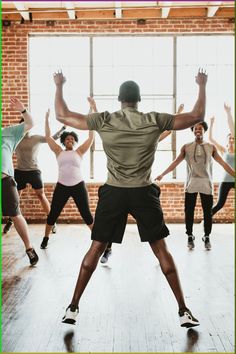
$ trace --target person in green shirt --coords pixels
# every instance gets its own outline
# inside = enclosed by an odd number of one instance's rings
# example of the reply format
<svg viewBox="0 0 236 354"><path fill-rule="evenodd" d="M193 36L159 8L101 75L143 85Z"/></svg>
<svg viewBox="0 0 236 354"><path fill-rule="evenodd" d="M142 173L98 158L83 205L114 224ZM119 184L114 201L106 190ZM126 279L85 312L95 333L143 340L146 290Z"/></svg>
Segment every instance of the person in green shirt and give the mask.
<svg viewBox="0 0 236 354"><path fill-rule="evenodd" d="M36 134L32 135L28 131L23 138L17 146L15 151L16 155L16 167L14 171L14 178L17 184L17 188L20 198L24 190L28 184L30 184L41 204L47 216L50 211L50 204L45 194L43 184L41 173L38 163L38 156L40 145L47 142L45 136L40 135ZM8 233L13 223L12 219L9 217L3 229L3 233ZM55 140L59 139L61 134L65 129L66 129L64 125L60 130L53 135L53 139ZM56 233L56 225L54 225L52 229L52 233ZM25 120L22 118L20 122L21 123Z"/></svg>
<svg viewBox="0 0 236 354"><path fill-rule="evenodd" d="M126 81L120 87L118 99L121 103L121 109L113 113L105 112L86 115L70 111L67 106L63 96L63 85L66 80L61 71L54 74L54 81L56 86L55 103L56 117L62 123L77 129L97 131L101 138L107 159L108 178L105 184L99 188L98 194L99 198L91 237L92 243L82 262L78 278L71 303L68 307L62 322L75 324L79 309L79 301L96 267L100 257L105 250L109 242L121 243L126 226L128 213L136 219L141 241L148 242L154 254L159 261L162 270L173 292L178 304L180 323L182 327L191 327L199 325L198 321L186 306L177 271L173 258L167 248L164 238L169 235L169 230L165 224L159 199L160 188L152 182L150 175L158 140L162 132L169 130L180 130L188 128L199 122L204 120L205 112L205 91L207 76L203 70L199 70L196 77L196 82L199 87L199 94L192 111L175 115L155 112L143 113L138 110L138 103L141 99L139 87L134 81Z"/></svg>
<svg viewBox="0 0 236 354"><path fill-rule="evenodd" d="M108 260L112 253L112 244L113 243L109 242L100 260L101 263L104 264L108 262ZM171 134L171 130L167 130L162 133L161 134L159 138L158 143L159 143L169 136ZM181 113L182 112L184 108L184 104L180 104L177 110L177 114Z"/></svg>
<svg viewBox="0 0 236 354"><path fill-rule="evenodd" d="M35 265L38 261L38 256L31 244L29 234L29 230L26 222L19 208L19 196L17 190L16 183L14 179L14 172L12 158L13 153L17 146L24 136L33 126L33 120L31 116L25 108L21 101L17 98L13 97L11 99L11 110L20 111L24 118L24 122L13 126L6 127L2 129L2 205L1 203L2 211L2 216L10 216L13 221L15 227L24 244L31 265Z"/></svg>

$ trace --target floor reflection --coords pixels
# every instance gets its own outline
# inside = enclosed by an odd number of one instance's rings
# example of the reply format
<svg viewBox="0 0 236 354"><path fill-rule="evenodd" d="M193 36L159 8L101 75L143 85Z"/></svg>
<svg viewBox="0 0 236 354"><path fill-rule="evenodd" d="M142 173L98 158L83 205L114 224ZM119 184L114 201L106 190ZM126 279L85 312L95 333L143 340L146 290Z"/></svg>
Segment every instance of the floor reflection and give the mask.
<svg viewBox="0 0 236 354"><path fill-rule="evenodd" d="M197 343L199 338L199 332L191 328L187 331L187 340L186 347L184 351L185 352L193 352L195 347Z"/></svg>
<svg viewBox="0 0 236 354"><path fill-rule="evenodd" d="M66 348L67 352L71 353L74 352L74 346L73 341L74 335L74 331L70 330L72 331L68 331L65 335L64 337L64 341Z"/></svg>

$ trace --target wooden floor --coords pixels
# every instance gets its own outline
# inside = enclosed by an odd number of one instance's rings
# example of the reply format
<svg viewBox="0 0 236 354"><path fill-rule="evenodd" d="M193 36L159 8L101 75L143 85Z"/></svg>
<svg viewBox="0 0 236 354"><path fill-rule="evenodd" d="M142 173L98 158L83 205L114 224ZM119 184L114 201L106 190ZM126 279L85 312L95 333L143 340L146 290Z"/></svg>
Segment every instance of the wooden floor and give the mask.
<svg viewBox="0 0 236 354"><path fill-rule="evenodd" d="M196 245L195 251L188 251L183 226L170 224L171 235L166 240L177 264L182 282L187 304L202 324L198 327L187 331L179 326L176 303L158 264L147 243L140 243L135 224L127 226L123 245L114 245L113 254L107 266L99 265L81 300L79 321L76 326L62 324L61 319L71 298L81 260L90 243L90 231L85 225L58 225L58 233L52 236L48 250L39 250L43 233L44 225L29 225L32 239L40 257L37 267L29 268L22 244L14 229L8 234L3 236L2 315L3 326L2 352L187 352L234 352L234 224L213 224L212 251L206 251L201 240L203 226L195 225Z"/></svg>

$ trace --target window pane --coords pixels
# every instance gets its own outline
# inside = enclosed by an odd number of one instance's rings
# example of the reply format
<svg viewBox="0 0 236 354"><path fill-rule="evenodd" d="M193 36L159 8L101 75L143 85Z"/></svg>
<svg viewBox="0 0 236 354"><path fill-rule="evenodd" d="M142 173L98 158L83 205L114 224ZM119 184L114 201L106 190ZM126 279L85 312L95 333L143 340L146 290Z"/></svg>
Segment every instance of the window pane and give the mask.
<svg viewBox="0 0 236 354"><path fill-rule="evenodd" d="M234 36L211 36L186 36L177 38L177 104L184 103L186 111L192 109L197 97L198 88L194 81L194 77L199 67L206 69L208 74L207 90L206 123L210 124L210 117L215 116L214 135L215 139L222 145L226 145L226 136L229 131L226 118L226 114L224 110L224 102L227 102L232 108L232 112L234 112L234 99L235 95L234 88ZM194 137L189 129L177 132L177 153L179 153L181 146L187 142L193 141ZM222 168L217 164L214 165L214 181L220 181L222 174ZM184 178L186 171L183 163L177 169L177 178ZM208 140L208 131L205 135L205 140Z"/></svg>
<svg viewBox="0 0 236 354"><path fill-rule="evenodd" d="M134 80L140 85L141 90L141 94L160 93L172 94L173 84L173 39L170 37L107 37L99 38L95 37L94 41L94 90L95 94L110 94L117 95L119 87L123 81Z"/></svg>
<svg viewBox="0 0 236 354"><path fill-rule="evenodd" d="M159 145L157 150L155 154L155 159L153 164L152 173L151 175L152 179L153 180L165 170L172 161L172 152L170 151L160 151L162 142ZM172 173L168 173L170 174L167 174L163 180L163 181L167 181L172 179Z"/></svg>
<svg viewBox="0 0 236 354"><path fill-rule="evenodd" d="M96 182L100 182L103 183L106 181L107 177L107 169L106 164L107 166L107 160L104 152L102 151L98 151L94 152L94 179Z"/></svg>
<svg viewBox="0 0 236 354"><path fill-rule="evenodd" d="M33 133L38 133L44 135L44 117L47 109L51 107L50 120L51 132L53 133L59 129L61 125L55 118L54 107L55 86L53 80L53 73L61 68L67 79L64 89L66 101L71 110L79 111L83 113L87 113L89 108L87 101L87 96L90 91L89 84L90 83L89 76L89 39L84 37L70 36L36 36L29 38L29 64L30 104L30 109L36 123ZM41 149L39 156L39 163L42 170L45 182L55 182L57 179L57 166L54 155L45 144Z"/></svg>

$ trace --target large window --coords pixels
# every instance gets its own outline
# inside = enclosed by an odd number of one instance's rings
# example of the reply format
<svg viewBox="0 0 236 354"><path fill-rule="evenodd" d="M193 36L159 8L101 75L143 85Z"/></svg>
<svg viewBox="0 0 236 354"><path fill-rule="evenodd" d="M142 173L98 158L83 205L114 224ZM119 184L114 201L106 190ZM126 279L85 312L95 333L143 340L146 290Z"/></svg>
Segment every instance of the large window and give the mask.
<svg viewBox="0 0 236 354"><path fill-rule="evenodd" d="M184 103L186 111L192 108L197 92L197 86L194 82L194 76L200 66L206 68L209 74L207 90L207 117L216 115L215 136L223 145L227 132L226 117L223 108L224 100L233 106L234 89L233 85L234 77L234 41L233 36L139 36L110 36L96 37L63 35L51 36L30 36L29 50L30 88L30 108L38 124L34 131L44 134L44 116L47 108L51 108L51 127L52 133L61 126L55 119L53 104L55 90L52 76L54 71L62 69L67 79L64 91L66 100L71 109L84 113L88 112L87 96L92 93L96 100L99 111L114 111L120 109L120 104L117 100L118 90L121 83L127 80L134 80L140 84L142 99L139 105L139 109L145 112L153 110L172 113L180 103ZM153 168L153 177L163 170L173 159L179 151L182 144L193 139L190 129L176 133L176 139L170 136L159 144ZM85 181L91 180L102 183L106 178L106 159L99 136L96 134L94 150L85 155L83 166ZM57 177L57 164L53 154L46 145L41 148L39 159L45 182L55 182ZM185 176L185 162L177 168L176 174L177 180L183 180ZM81 142L87 138L87 132L77 131ZM220 179L221 169L215 168L215 177ZM165 178L169 180L174 176L170 174Z"/></svg>
<svg viewBox="0 0 236 354"><path fill-rule="evenodd" d="M206 68L208 75L206 114L205 119L208 124L210 123L210 118L215 115L214 135L216 139L221 145L226 146L227 136L229 130L227 125L226 114L224 110L224 101L232 106L232 112L234 112L234 99L235 95L234 88L234 36L217 36L209 35L207 36L184 36L177 38L177 103L184 102L186 110L190 110L195 101L197 88L193 81L193 73L197 71L199 67ZM182 145L187 142L193 140L193 135L190 130L184 131L177 132L177 151L179 151ZM218 164L214 162L214 180L220 181L224 170ZM184 179L186 166L183 162L177 169L177 177L182 180ZM208 131L205 135L208 140Z"/></svg>

